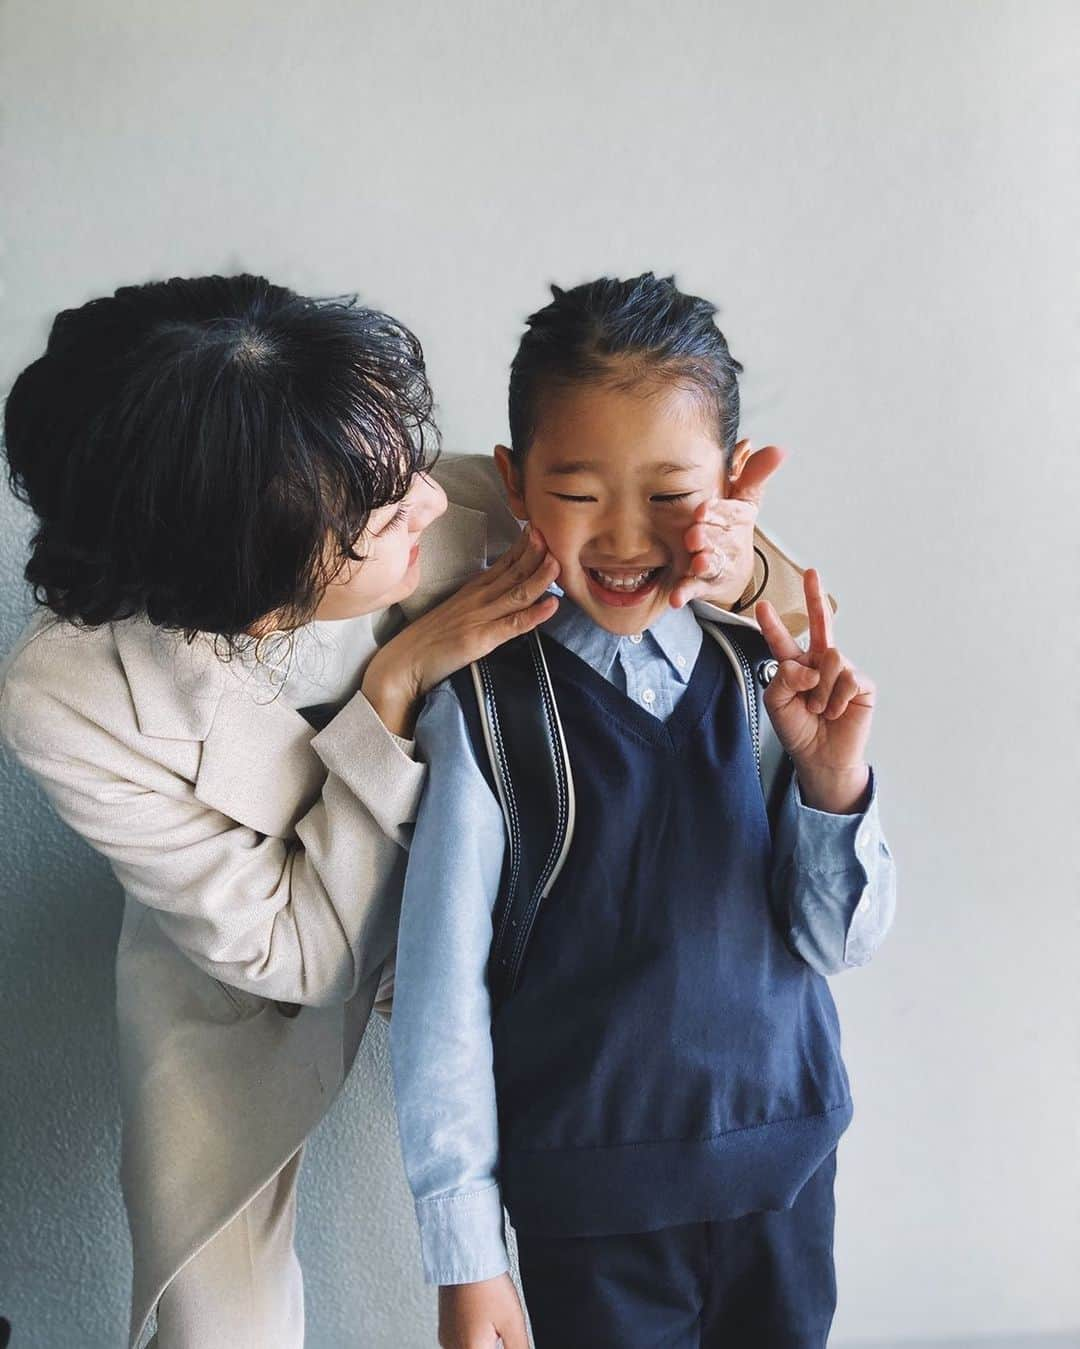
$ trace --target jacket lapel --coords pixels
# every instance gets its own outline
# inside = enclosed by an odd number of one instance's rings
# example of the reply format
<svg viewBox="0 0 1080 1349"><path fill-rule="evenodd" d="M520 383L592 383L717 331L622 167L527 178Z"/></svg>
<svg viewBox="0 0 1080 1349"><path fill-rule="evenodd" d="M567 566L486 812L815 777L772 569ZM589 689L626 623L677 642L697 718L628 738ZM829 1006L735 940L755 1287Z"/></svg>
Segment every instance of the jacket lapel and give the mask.
<svg viewBox="0 0 1080 1349"><path fill-rule="evenodd" d="M179 635L161 630L141 617L113 624L114 639L131 695L139 730L146 737L203 742L193 793L198 800L264 835L291 837L296 821L309 809L324 782L327 771L309 744L316 732L303 717L280 701L260 701L233 663L221 659L209 637L201 636L189 644ZM274 765L273 774L266 773L267 763Z"/></svg>
<svg viewBox="0 0 1080 1349"><path fill-rule="evenodd" d="M214 720L205 738L194 791L197 799L265 835L286 838L293 836L296 823L314 804L328 772L310 744L317 732L300 714L280 701L259 702L239 680L233 688L226 687L218 703Z"/></svg>

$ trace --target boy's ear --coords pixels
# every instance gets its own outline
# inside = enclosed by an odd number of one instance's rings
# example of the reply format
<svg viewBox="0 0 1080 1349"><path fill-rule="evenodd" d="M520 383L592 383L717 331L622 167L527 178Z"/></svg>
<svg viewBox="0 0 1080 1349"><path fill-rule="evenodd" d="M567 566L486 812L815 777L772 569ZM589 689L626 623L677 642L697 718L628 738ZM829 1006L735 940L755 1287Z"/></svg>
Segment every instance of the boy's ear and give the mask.
<svg viewBox="0 0 1080 1349"><path fill-rule="evenodd" d="M494 454L498 470L504 486L510 508L519 521L528 519L528 513L525 504L523 492L523 475L508 446L499 444L494 447Z"/></svg>
<svg viewBox="0 0 1080 1349"><path fill-rule="evenodd" d="M744 439L737 442L732 453L730 466L727 472L726 481L728 485L735 483L739 478L746 463L752 452L752 442L748 439Z"/></svg>

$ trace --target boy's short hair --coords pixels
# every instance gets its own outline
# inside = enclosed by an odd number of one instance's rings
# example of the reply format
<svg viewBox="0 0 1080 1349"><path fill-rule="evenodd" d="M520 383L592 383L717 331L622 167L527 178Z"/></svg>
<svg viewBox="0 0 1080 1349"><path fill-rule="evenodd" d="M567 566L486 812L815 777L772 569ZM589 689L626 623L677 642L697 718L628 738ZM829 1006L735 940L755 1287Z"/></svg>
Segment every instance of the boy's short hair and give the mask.
<svg viewBox="0 0 1080 1349"><path fill-rule="evenodd" d="M422 351L417 338L399 322L352 299L308 299L256 275L171 280L129 287L56 316L45 353L20 374L6 403L4 437L12 488L39 517L26 574L38 601L66 619L93 626L144 612L153 623L190 634L207 630L234 641L271 612L298 623L311 616L327 582L352 550L372 510L402 498L415 471L426 466L438 444Z"/></svg>
<svg viewBox="0 0 1080 1349"><path fill-rule="evenodd" d="M516 458L525 455L538 429L545 393L577 384L605 384L621 388L671 383L698 391L710 412L718 442L728 463L736 441L739 421L738 377L743 368L730 353L725 337L714 322L716 307L705 299L680 292L673 277L659 279L649 272L626 281L604 277L565 291L552 285L553 302L531 315L511 367L509 398L511 449Z"/></svg>

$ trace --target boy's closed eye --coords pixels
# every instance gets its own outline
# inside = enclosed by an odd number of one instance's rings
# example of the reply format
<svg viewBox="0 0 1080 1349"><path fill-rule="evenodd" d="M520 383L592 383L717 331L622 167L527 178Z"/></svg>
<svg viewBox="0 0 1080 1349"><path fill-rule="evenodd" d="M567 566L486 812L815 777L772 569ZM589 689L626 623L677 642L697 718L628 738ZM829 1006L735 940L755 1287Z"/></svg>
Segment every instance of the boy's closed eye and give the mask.
<svg viewBox="0 0 1080 1349"><path fill-rule="evenodd" d="M651 496L650 500L657 503L670 504L686 501L698 493L689 490L685 492L657 494ZM556 492L549 492L549 494L557 499L568 502L585 503L597 501L594 496L569 494Z"/></svg>

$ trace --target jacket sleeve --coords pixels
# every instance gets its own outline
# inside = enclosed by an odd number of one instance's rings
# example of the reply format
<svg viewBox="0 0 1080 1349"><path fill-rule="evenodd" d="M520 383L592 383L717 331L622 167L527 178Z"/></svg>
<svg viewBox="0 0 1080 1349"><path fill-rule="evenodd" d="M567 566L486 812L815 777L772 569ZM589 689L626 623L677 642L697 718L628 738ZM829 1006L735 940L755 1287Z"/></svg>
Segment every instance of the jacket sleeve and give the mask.
<svg viewBox="0 0 1080 1349"><path fill-rule="evenodd" d="M264 835L196 799L194 781L200 746L195 742L169 742L170 765L152 754L155 742L105 726L87 708L92 699L66 699L44 690L40 670L9 670L0 698L0 731L17 758L40 782L61 818L109 861L123 888L135 900L153 910L161 930L202 970L227 984L277 1001L329 1005L348 999L364 979L372 978L392 949L407 847L425 770L386 729L361 693L355 696L312 744L328 771L320 793L297 824L295 840ZM100 692L98 702L127 697L124 685ZM71 660L70 648L53 653ZM188 755L191 767L177 765Z"/></svg>
<svg viewBox="0 0 1080 1349"><path fill-rule="evenodd" d="M417 727L418 753L429 761L429 779L421 805L408 868L398 942L395 997L390 1036L399 1132L406 1171L415 1199L425 1277L430 1283L455 1284L488 1279L507 1270L500 1192L496 1180L498 1132L486 967L492 936L491 912L497 895L505 843L502 813L474 759L459 702L451 687L442 686L433 693Z"/></svg>
<svg viewBox="0 0 1080 1349"><path fill-rule="evenodd" d="M820 974L831 975L868 962L888 932L895 912L895 866L880 823L876 777L871 773L869 801L861 814L835 815L808 807L802 801L794 774L781 806L774 834L772 890L775 907L790 947Z"/></svg>

